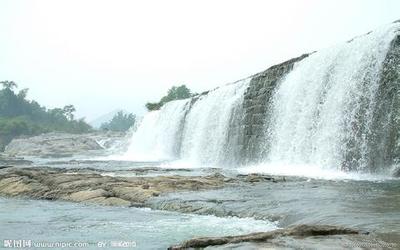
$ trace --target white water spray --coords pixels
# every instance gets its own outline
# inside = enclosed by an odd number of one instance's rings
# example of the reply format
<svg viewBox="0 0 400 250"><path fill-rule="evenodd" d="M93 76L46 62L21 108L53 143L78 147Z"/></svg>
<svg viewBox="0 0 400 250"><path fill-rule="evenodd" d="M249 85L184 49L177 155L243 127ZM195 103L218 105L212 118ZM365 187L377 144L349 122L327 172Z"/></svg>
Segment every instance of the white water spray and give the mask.
<svg viewBox="0 0 400 250"><path fill-rule="evenodd" d="M279 85L273 97L271 125L267 129L267 137L269 152L268 162L277 162L298 165L310 164L333 169L346 169L356 166L359 171L368 165L369 147L368 143L373 137L371 126L377 101L377 92L380 81L380 73L390 44L399 28L399 24L393 24L388 27L357 38L347 43L331 48L317 52L297 63L294 68Z"/></svg>
<svg viewBox="0 0 400 250"><path fill-rule="evenodd" d="M179 151L180 135L183 125L185 115L190 104L190 99L185 100L181 100L167 103L158 111L149 112L143 119L136 132L134 132L128 150L122 158L127 160L144 161L152 161L171 160L179 157Z"/></svg>
<svg viewBox="0 0 400 250"><path fill-rule="evenodd" d="M253 166L248 170L281 174L308 175L314 176L329 175L338 170L355 170L363 172L371 167L372 158L377 155L372 152L385 143L386 137L379 141L379 136L385 133L379 126L391 127L391 120L377 114L384 103L378 93L382 90L381 81L382 71L387 54L392 42L400 30L400 23L394 23L381 29L356 38L344 44L316 52L296 63L292 71L282 78L273 91L266 116L265 131L265 152L259 152L260 158L253 160L264 163L259 167ZM249 153L240 150L252 150L244 147L248 135L244 133L244 128L250 120L244 120L246 108L242 105L245 93L252 78L250 78L215 89L208 93L185 100L168 102L160 111L151 112L147 114L138 129L133 135L129 149L123 156L124 160L148 161L180 160L184 167L193 166L216 166L241 164L241 155ZM264 91L263 86L257 86L255 91ZM268 155L262 160L262 155Z"/></svg>
<svg viewBox="0 0 400 250"><path fill-rule="evenodd" d="M130 147L123 157L118 159L142 161L154 161L173 160L179 158L186 161L190 161L191 164L199 164L203 163L214 164L221 163L223 159L227 157L226 153L231 152L228 145L232 137L230 132L235 112L242 112L240 110L244 92L248 85L250 78L242 81L227 85L216 89L204 95L190 99L175 101L170 102L164 105L160 111L149 112L144 118L137 131L133 134Z"/></svg>
<svg viewBox="0 0 400 250"><path fill-rule="evenodd" d="M223 164L224 159L230 157L225 154L232 152L231 146L233 147L237 145L229 145L229 140L232 139L230 133L233 120L235 116L235 112L241 112L240 108L243 100L244 92L249 83L250 79L247 79L240 82L224 86L210 92L206 95L202 96L195 102L188 115L185 124L184 134L182 144L182 158L195 163L208 164Z"/></svg>

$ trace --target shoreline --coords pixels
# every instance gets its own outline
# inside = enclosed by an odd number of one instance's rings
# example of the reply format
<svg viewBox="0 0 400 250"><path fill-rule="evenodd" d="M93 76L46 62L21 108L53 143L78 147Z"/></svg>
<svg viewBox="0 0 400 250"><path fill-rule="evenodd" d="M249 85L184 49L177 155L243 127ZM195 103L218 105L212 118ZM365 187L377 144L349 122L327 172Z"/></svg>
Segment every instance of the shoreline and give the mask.
<svg viewBox="0 0 400 250"><path fill-rule="evenodd" d="M179 175L175 169L166 170L153 167L146 169L129 169L130 173L136 171L137 177L114 177L102 174L107 171L97 169L41 167L40 166L9 166L0 170L0 196L13 198L27 198L40 200L63 201L91 205L148 208L155 210L197 215L213 215L221 217L253 218L257 220L279 221L279 218L264 218L253 215L237 214L228 211L224 214L215 214L211 211L197 206L196 194L203 192L222 191L226 188L240 191L240 188L247 187L268 186L272 188L290 187L309 182L301 178L281 178L274 176L250 174L246 175L226 176L217 172L212 174L196 176L190 175ZM375 234L368 234L357 227L345 227L333 224L306 223L301 225L288 225L279 230L264 232L256 232L245 235L237 235L214 237L193 238L176 245L171 245L169 249L178 249L212 247L239 247L239 249L256 249L260 247L288 247L292 245L299 246L317 244L344 244L340 246L362 246L363 242L377 242L381 244L398 244L391 239L387 242ZM182 193L190 196L194 200L173 200ZM167 199L159 205L147 201L160 198ZM157 171L161 172L159 176L145 176L148 171ZM218 204L218 200L208 200L209 202ZM218 195L216 199L228 200ZM173 175L164 175L170 171Z"/></svg>

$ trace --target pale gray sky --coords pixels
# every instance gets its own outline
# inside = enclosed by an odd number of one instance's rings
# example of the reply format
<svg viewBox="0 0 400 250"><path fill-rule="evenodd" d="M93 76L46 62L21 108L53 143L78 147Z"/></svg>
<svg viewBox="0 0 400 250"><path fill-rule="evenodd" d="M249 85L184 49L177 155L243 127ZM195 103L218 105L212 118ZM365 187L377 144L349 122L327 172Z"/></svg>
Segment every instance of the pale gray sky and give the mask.
<svg viewBox="0 0 400 250"><path fill-rule="evenodd" d="M120 108L143 115L145 102L158 100L172 85L185 84L197 92L209 89L234 81L263 70L272 65L302 54L342 42L400 18L400 0L335 0L329 1L305 0L265 1L203 0L199 1L183 0L138 1L110 0L0 0L0 80L14 80L23 88L30 88L29 98L38 100L41 104L51 107L73 104L78 108L77 116L85 116L89 120L115 109Z"/></svg>

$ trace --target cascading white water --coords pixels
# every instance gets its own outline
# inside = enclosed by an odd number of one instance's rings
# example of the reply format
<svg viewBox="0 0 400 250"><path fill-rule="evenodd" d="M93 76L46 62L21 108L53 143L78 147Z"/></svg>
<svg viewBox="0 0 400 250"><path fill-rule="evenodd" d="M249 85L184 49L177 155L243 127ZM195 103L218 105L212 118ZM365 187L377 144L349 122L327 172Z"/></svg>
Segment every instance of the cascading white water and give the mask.
<svg viewBox="0 0 400 250"><path fill-rule="evenodd" d="M385 65L391 65L388 72L395 72L398 62L387 62L387 54L392 43L400 31L400 23L394 23L384 28L356 38L344 44L316 52L298 61L287 75L283 76L286 69L275 68L263 72L262 78L247 79L215 89L207 93L186 100L174 101L165 104L160 111L151 112L146 115L137 130L133 135L129 149L122 158L127 160L146 161L181 160L187 163L211 166L243 164L245 156L251 155L250 162L263 162L260 166L246 167L248 171L258 171L279 174L289 174L313 176L332 176L340 170L374 170L376 166L384 162L389 162L399 155L398 151L389 151L398 143L392 132L400 125L393 124L393 118L397 119L399 112L391 116L397 104L394 96L388 92L397 90L396 80L392 81L393 73L382 74ZM262 116L266 109L264 133L262 133ZM266 105L262 104L262 99L267 94L270 101ZM388 82L382 84L381 75L389 76ZM265 141L265 147L260 147L260 141ZM255 148L251 143L258 144ZM385 102L387 96L390 100Z"/></svg>
<svg viewBox="0 0 400 250"><path fill-rule="evenodd" d="M178 158L189 161L193 163L220 163L226 156L226 152L233 152L229 149L230 131L230 127L234 122L235 112L240 112L238 108L240 107L244 92L248 85L250 78L242 81L227 85L216 89L204 95L190 99L175 101L170 102L164 105L160 111L149 112L145 117L135 133L133 134L130 147L123 158L131 160L152 161L169 160Z"/></svg>
<svg viewBox="0 0 400 250"><path fill-rule="evenodd" d="M272 116L268 122L267 137L269 154L267 162L278 162L286 164L311 164L327 168L344 169L350 168L347 164L356 165L359 170L367 166L369 153L368 142L373 136L371 125L377 100L376 97L383 63L390 45L400 25L396 23L387 27L356 38L349 42L341 45L314 53L296 64L293 69L281 82L275 91L271 105Z"/></svg>
<svg viewBox="0 0 400 250"><path fill-rule="evenodd" d="M220 164L226 157L227 152L232 152L228 144L230 127L233 122L234 113L239 112L236 107L241 106L245 89L246 89L251 79L246 79L239 82L227 85L209 92L208 94L200 97L191 108L186 118L182 142L181 155L183 159L188 160L192 162L206 164ZM234 147L236 145L229 145Z"/></svg>
<svg viewBox="0 0 400 250"><path fill-rule="evenodd" d="M170 102L164 105L161 110L157 111L149 112L143 119L137 130L133 133L129 148L123 157L130 160L145 161L154 161L175 159L179 157L179 152L180 134L183 124L185 115L190 104L190 99L182 100Z"/></svg>

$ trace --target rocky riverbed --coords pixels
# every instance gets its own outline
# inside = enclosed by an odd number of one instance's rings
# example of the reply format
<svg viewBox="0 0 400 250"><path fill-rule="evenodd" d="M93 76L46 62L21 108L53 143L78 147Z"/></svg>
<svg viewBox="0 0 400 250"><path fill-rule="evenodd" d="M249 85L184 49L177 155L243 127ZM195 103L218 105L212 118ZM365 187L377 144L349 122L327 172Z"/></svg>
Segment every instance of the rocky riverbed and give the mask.
<svg viewBox="0 0 400 250"><path fill-rule="evenodd" d="M310 237L333 236L341 236L346 239L347 236L362 235L368 235L369 233L353 229L336 226L322 225L299 225L283 229L279 229L268 232L260 232L243 235L218 237L206 237L191 239L179 245L171 246L168 250L179 250L191 248L203 248L215 246L228 245L232 247L236 244L235 248L239 248L238 244L249 243L270 243L285 238L286 243L288 239L298 237L297 240ZM347 246L351 248L351 245Z"/></svg>
<svg viewBox="0 0 400 250"><path fill-rule="evenodd" d="M28 226L23 224L10 231L9 227L21 223L21 211L12 209L23 200L35 205L21 206L24 212L39 213L34 206L46 206L45 212L41 217L44 232L49 222L46 218L52 218L56 221L69 216L63 208L74 205L74 218L83 212L88 215L98 213L100 222L92 222L82 219L78 226L62 219L62 225L52 229L60 234L70 234L63 231L66 227L76 231L75 236L82 234L86 223L93 223L91 234L86 236L98 240L107 235L114 238L118 235L102 229L104 220L111 222L106 228L111 228L124 220L120 216L137 218L123 229L117 226L114 230L124 230L126 236L137 238L139 245L146 249L174 249L191 248L224 249L295 248L312 249L324 247L339 248L363 248L388 249L400 247L399 240L400 209L399 182L395 179L351 180L327 180L240 172L234 169L180 167L168 162L136 162L107 160L98 156L106 156L110 148L123 145L123 136L85 135L79 139L74 135L58 135L52 134L33 138L17 139L0 158L0 196L7 199L0 202L4 204L3 218L0 210L0 224L9 226L0 229L9 237L19 236L19 228ZM59 145L74 145L64 154ZM174 217L161 226L157 219ZM155 243L154 234L166 240ZM137 226L141 217L149 219ZM151 228L166 228L157 233ZM178 226L188 228L180 233ZM208 220L213 221L219 225L209 225ZM154 244L146 244L151 238ZM46 143L39 143L46 137ZM38 151L31 150L29 144ZM112 216L107 212L112 210Z"/></svg>
<svg viewBox="0 0 400 250"><path fill-rule="evenodd" d="M130 206L142 206L149 198L157 196L164 193L182 191L191 191L215 188L219 188L233 181L218 174L206 176L181 176L177 175L169 176L143 177L116 177L106 176L101 174L79 170L71 170L56 168L18 168L10 167L0 174L0 194L4 196L13 197L25 197L50 200L60 200L78 202L93 203L103 205Z"/></svg>
<svg viewBox="0 0 400 250"><path fill-rule="evenodd" d="M71 134L54 132L31 137L13 139L5 148L4 155L14 157L31 157L33 156L39 158L58 158L71 157L78 154L95 154L100 152L105 149L108 149L114 146L122 146L126 134L118 132L100 132L84 134Z"/></svg>
<svg viewBox="0 0 400 250"><path fill-rule="evenodd" d="M200 216L216 216L220 218L253 218L260 221L272 222L282 228L276 231L256 232L244 235L224 235L216 237L212 234L179 243L170 244L170 249L201 248L219 248L256 249L270 247L281 249L301 247L312 250L314 245L347 248L377 246L377 249L396 246L398 234L394 228L400 217L386 218L392 221L393 226L387 223L380 233L376 225L387 222L385 218L368 217L361 219L361 223L349 218L353 216L351 209L345 212L349 217L344 217L339 220L332 216L332 211L336 211L337 207L332 207L330 197L335 198L328 190L342 184L292 177L283 177L255 174L234 174L216 169L198 170L151 167L132 167L120 166L125 170L104 170L103 167L95 168L101 161L71 161L48 162L52 164L46 167L33 163L29 166L24 165L14 166L6 166L0 170L0 197L52 200L52 202L63 201L91 205L135 208L146 207L157 210L165 210ZM326 204L320 203L316 207L307 201L312 198L311 192L327 193ZM299 190L309 195L298 196L289 194ZM389 207L393 207L396 201L392 199L392 203L385 203ZM372 224L367 227L364 223L369 220ZM330 186L329 189L321 188L324 184ZM281 198L286 197L292 197L286 200ZM340 204L344 200L336 200ZM71 168L65 168L68 163ZM115 165L121 164L114 161Z"/></svg>

